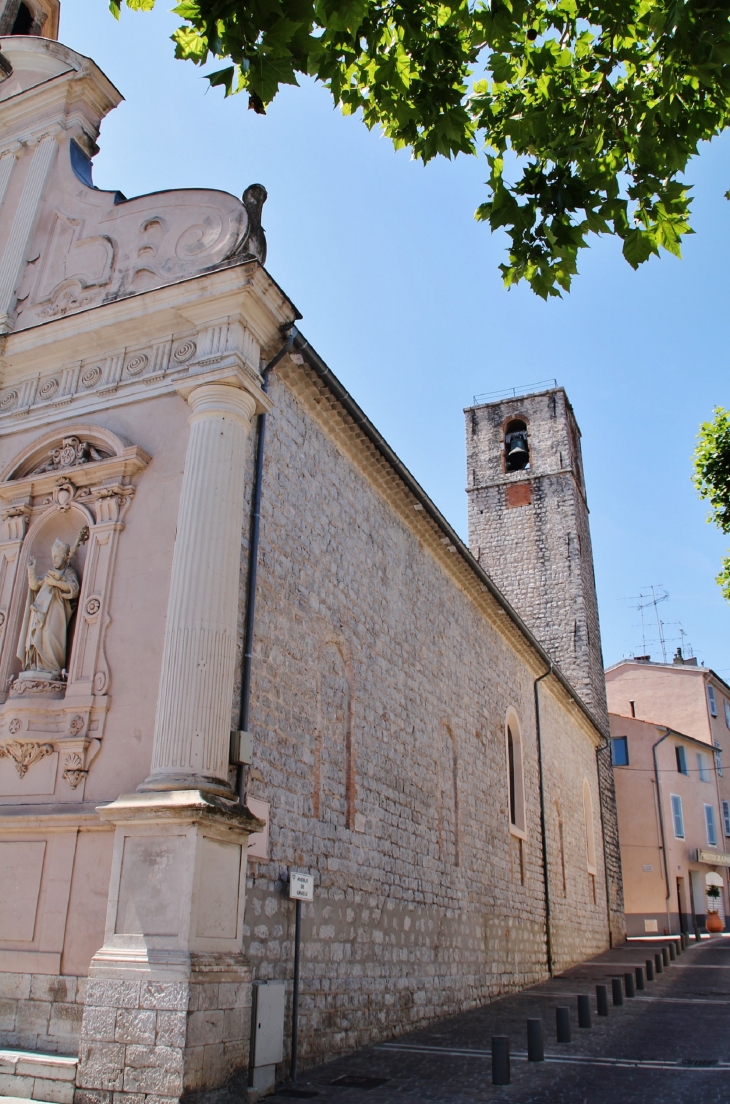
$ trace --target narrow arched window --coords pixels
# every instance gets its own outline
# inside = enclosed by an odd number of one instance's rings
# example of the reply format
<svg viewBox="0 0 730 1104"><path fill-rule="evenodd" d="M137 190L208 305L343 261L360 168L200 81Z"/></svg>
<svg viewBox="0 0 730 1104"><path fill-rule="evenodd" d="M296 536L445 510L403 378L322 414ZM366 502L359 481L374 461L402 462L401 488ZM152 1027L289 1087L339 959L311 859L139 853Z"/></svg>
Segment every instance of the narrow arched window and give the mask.
<svg viewBox="0 0 730 1104"><path fill-rule="evenodd" d="M521 733L516 717L512 712L506 725L506 746L509 816L511 830L515 830L518 835L523 835L525 830L524 791Z"/></svg>
<svg viewBox="0 0 730 1104"><path fill-rule="evenodd" d="M595 836L592 794L588 780L584 778L583 785L583 802L585 829L586 847L586 856L588 873L595 877L597 871L596 862Z"/></svg>

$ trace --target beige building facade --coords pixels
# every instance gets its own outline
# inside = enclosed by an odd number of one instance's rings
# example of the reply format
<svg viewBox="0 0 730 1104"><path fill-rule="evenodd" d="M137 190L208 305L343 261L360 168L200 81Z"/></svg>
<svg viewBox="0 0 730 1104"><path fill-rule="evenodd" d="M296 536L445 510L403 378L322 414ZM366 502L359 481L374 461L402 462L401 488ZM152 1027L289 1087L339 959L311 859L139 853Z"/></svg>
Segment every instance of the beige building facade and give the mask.
<svg viewBox="0 0 730 1104"><path fill-rule="evenodd" d="M627 933L632 936L655 930L672 933L704 926L708 908L716 909L724 922L728 912L728 872L730 857L730 688L715 672L677 653L673 664L653 663L647 658L620 661L606 672L625 897ZM707 899L707 887L714 883L722 889L720 899Z"/></svg>
<svg viewBox="0 0 730 1104"><path fill-rule="evenodd" d="M101 121L121 96L94 63L53 40L53 15L25 4L30 29L0 39L6 79L0 82L0 520L0 1042L9 1052L0 1071L0 1092L65 1104L158 1104L219 1085L248 1067L253 987L284 985L288 1041L294 917L288 882L291 869L314 876L314 901L303 908L300 1044L302 1061L313 1063L531 983L607 947L616 915L608 906L598 758L609 733L294 324L299 313L264 268L263 187L249 186L241 200L221 192L188 189L132 198L94 188L90 169Z"/></svg>

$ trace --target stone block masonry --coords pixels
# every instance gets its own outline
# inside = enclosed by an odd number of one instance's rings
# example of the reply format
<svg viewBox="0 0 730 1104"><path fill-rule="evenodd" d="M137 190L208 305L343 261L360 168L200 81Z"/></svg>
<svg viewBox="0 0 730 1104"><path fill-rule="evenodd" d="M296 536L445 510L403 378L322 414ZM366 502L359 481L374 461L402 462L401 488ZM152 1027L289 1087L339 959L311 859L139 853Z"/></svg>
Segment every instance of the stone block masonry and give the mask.
<svg viewBox="0 0 730 1104"><path fill-rule="evenodd" d="M79 1066L75 1104L158 1104L179 1099L182 1094L217 1086L246 1064L250 1023L250 981L230 978L213 982L209 975L200 983L89 979L85 1012L79 1050Z"/></svg>
<svg viewBox="0 0 730 1104"><path fill-rule="evenodd" d="M294 916L284 879L287 866L315 874L315 902L304 909L300 1042L303 1061L311 1064L536 982L548 973L532 681L545 669L509 631L505 615L479 607L453 575L454 556L430 535L412 501L403 502L346 436L305 372L284 369L271 380L272 411L267 432L251 720L255 755L246 792L271 803L269 860L250 863L243 948L258 980L290 978ZM595 748L599 737L559 687L549 680L542 684L550 884L555 965L559 970L607 946L608 935ZM510 708L520 728L526 812L524 833L510 832L505 723ZM587 778L592 793L598 870L588 873L582 783Z"/></svg>
<svg viewBox="0 0 730 1104"><path fill-rule="evenodd" d="M0 973L0 1046L13 1047L50 1054L76 1055L77 1051L87 982L86 978L26 973Z"/></svg>

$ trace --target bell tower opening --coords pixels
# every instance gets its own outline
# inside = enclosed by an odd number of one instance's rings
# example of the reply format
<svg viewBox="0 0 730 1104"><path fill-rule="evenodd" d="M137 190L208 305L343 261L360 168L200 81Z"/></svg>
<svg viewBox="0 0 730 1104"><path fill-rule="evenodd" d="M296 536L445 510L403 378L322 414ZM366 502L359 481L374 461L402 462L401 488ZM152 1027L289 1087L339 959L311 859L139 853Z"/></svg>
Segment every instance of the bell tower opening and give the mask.
<svg viewBox="0 0 730 1104"><path fill-rule="evenodd" d="M25 3L21 2L11 31L11 35L30 35L32 32L34 21L33 15Z"/></svg>
<svg viewBox="0 0 730 1104"><path fill-rule="evenodd" d="M504 442L505 454L505 470L509 472L526 470L530 468L530 460L528 436L526 423L521 419L513 419L508 422L505 428Z"/></svg>

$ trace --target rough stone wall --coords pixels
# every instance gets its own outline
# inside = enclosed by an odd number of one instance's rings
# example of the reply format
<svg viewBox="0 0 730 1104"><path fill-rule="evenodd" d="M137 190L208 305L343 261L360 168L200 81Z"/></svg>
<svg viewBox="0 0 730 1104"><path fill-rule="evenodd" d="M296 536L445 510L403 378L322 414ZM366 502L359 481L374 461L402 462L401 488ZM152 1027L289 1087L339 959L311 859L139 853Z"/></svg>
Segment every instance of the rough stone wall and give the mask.
<svg viewBox="0 0 730 1104"><path fill-rule="evenodd" d="M0 1045L53 1054L75 1055L77 1051L87 980L83 978L42 974L0 972Z"/></svg>
<svg viewBox="0 0 730 1104"><path fill-rule="evenodd" d="M488 618L422 544L364 473L334 445L316 414L275 375L269 389L275 405L267 429L250 727L254 734L254 761L247 778L247 793L271 802L269 862L251 862L244 947L259 980L291 977L293 908L287 898L286 867L315 873L315 902L304 909L300 1048L307 1063L390 1036L536 981L546 975L545 918L532 680L541 672L512 647L497 615ZM580 787L584 776L597 789L594 743L563 693L545 688L546 791L561 802L563 847L560 851L557 817L549 821L548 846L551 875L565 867L567 891L555 907L553 940L558 964L565 967L608 945L597 798L594 803L599 868L595 901L585 865L585 832ZM526 801L526 838L520 841L509 832L504 718L511 706L521 721Z"/></svg>
<svg viewBox="0 0 730 1104"><path fill-rule="evenodd" d="M564 390L556 390L467 409L466 413L469 531L471 549L608 732L605 682L590 532L578 426ZM614 782L608 747L598 756L613 940L624 938L623 898ZM527 423L530 452L530 469L517 472L505 471L503 440L505 423L520 417ZM525 489L518 498L515 494L516 486Z"/></svg>

